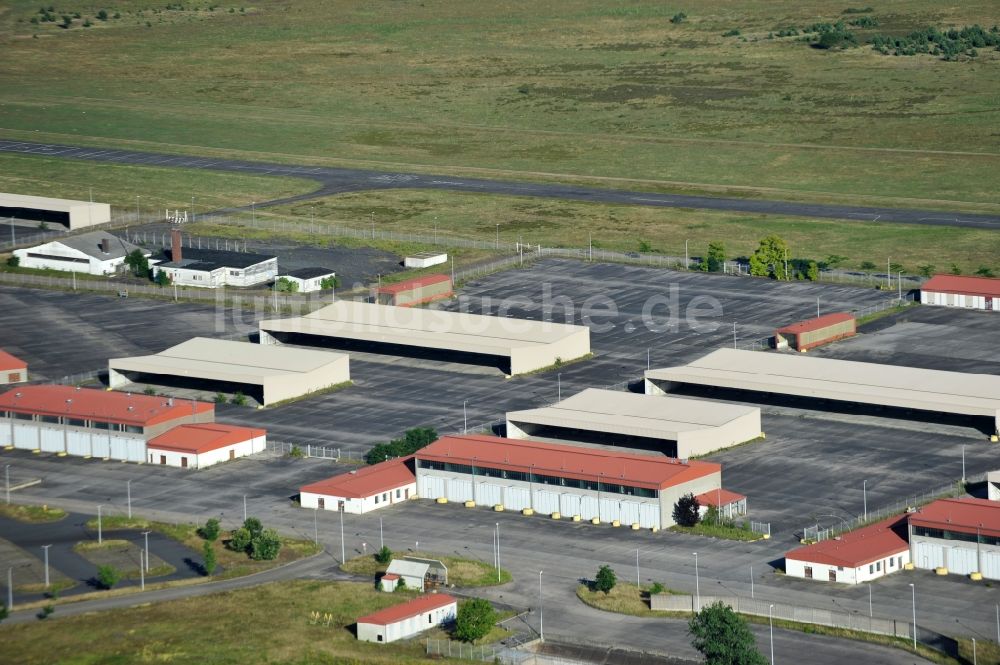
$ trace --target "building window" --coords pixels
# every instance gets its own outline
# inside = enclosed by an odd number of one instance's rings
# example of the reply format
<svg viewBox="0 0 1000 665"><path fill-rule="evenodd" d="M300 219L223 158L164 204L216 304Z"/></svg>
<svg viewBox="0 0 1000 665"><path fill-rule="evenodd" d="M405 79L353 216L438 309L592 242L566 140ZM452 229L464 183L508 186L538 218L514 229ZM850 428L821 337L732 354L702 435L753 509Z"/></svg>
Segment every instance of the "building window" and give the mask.
<svg viewBox="0 0 1000 665"><path fill-rule="evenodd" d="M869 566L869 573L872 574L874 573L874 566L875 565L871 564Z"/></svg>
<svg viewBox="0 0 1000 665"><path fill-rule="evenodd" d="M383 501L383 502L388 501L388 493L383 493L382 497Z"/></svg>
<svg viewBox="0 0 1000 665"><path fill-rule="evenodd" d="M13 418L17 420L26 420L30 421L34 419L33 414L22 413L18 413L13 413Z"/></svg>
<svg viewBox="0 0 1000 665"><path fill-rule="evenodd" d="M828 576L828 580L832 582L836 582L837 580L837 573L834 569L830 568Z"/></svg>
<svg viewBox="0 0 1000 665"><path fill-rule="evenodd" d="M375 495L374 498L374 503L379 505L380 499L379 495Z"/></svg>
<svg viewBox="0 0 1000 665"><path fill-rule="evenodd" d="M890 568L895 566L895 560L892 558L891 557L888 561L888 567Z"/></svg>
<svg viewBox="0 0 1000 665"><path fill-rule="evenodd" d="M805 566L804 569L804 577L808 579L812 579L813 577L813 568L810 566Z"/></svg>
<svg viewBox="0 0 1000 665"><path fill-rule="evenodd" d="M881 572L882 568L881 565L881 561L877 562L876 563L876 571Z"/></svg>
<svg viewBox="0 0 1000 665"><path fill-rule="evenodd" d="M86 427L86 421L81 419L66 418L66 424L70 426L79 427Z"/></svg>
<svg viewBox="0 0 1000 665"><path fill-rule="evenodd" d="M10 372L8 376L9 382L18 382L22 381L20 372Z"/></svg>
<svg viewBox="0 0 1000 665"><path fill-rule="evenodd" d="M43 415L39 417L40 421L44 423L57 424L60 422L60 418L57 416L51 416Z"/></svg>
<svg viewBox="0 0 1000 665"><path fill-rule="evenodd" d="M396 489L395 491L395 495L397 499L401 497L401 491L400 489Z"/></svg>
<svg viewBox="0 0 1000 665"><path fill-rule="evenodd" d="M134 426L128 425L124 427L124 431L129 433L138 434L143 434L143 428L139 426Z"/></svg>

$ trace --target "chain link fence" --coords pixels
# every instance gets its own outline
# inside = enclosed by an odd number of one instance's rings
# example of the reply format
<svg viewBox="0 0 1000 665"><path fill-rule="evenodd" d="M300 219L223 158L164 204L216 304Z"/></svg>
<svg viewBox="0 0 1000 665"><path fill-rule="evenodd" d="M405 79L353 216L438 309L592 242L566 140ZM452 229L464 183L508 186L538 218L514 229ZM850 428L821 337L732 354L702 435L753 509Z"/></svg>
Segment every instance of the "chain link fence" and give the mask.
<svg viewBox="0 0 1000 665"><path fill-rule="evenodd" d="M349 447L337 447L330 445L299 444L268 439L265 449L270 453L280 456L285 456L326 459L336 462L354 463L362 461L364 457L365 449Z"/></svg>

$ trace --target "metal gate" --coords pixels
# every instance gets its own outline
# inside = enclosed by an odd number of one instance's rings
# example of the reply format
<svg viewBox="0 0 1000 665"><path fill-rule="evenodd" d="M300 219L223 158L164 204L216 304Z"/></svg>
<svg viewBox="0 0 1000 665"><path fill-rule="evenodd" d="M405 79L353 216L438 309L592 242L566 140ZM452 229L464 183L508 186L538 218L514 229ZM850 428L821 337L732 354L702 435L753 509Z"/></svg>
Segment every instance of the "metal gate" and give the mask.
<svg viewBox="0 0 1000 665"><path fill-rule="evenodd" d="M445 479L440 477L432 476L421 476L418 489L420 497L430 499L437 499L445 496Z"/></svg>
<svg viewBox="0 0 1000 665"><path fill-rule="evenodd" d="M619 501L615 500L602 498L600 501L600 518L602 522L609 523L616 520L620 520L620 512Z"/></svg>
<svg viewBox="0 0 1000 665"><path fill-rule="evenodd" d="M577 515L581 515L581 495L566 493L560 494L560 511L563 516L571 517Z"/></svg>
<svg viewBox="0 0 1000 665"><path fill-rule="evenodd" d="M591 520L599 516L598 499L592 496L582 496L580 503L580 513L582 520Z"/></svg>
<svg viewBox="0 0 1000 665"><path fill-rule="evenodd" d="M560 512L560 498L558 493L539 490L535 492L534 503L534 510L539 513L545 515L549 515L556 512Z"/></svg>
<svg viewBox="0 0 1000 665"><path fill-rule="evenodd" d="M640 504L639 517L639 523L642 528L658 528L661 526L660 519L660 506L646 503Z"/></svg>
<svg viewBox="0 0 1000 665"><path fill-rule="evenodd" d="M497 485L486 483L479 483L476 489L477 500L481 505L490 506L494 506L502 503L503 499L502 492L502 487Z"/></svg>
<svg viewBox="0 0 1000 665"><path fill-rule="evenodd" d="M622 501L620 504L620 517L621 523L630 526L639 522L640 503L629 501Z"/></svg>
<svg viewBox="0 0 1000 665"><path fill-rule="evenodd" d="M525 488L515 487L505 487L503 505L510 510L522 510L530 507L530 497L529 490Z"/></svg>
<svg viewBox="0 0 1000 665"><path fill-rule="evenodd" d="M978 571L977 553L975 549L964 547L951 547L948 556L948 569L950 573L959 574L963 575Z"/></svg>
<svg viewBox="0 0 1000 665"><path fill-rule="evenodd" d="M454 478L447 479L447 497L449 501L459 502L463 502L472 500L472 482L469 480Z"/></svg>
<svg viewBox="0 0 1000 665"><path fill-rule="evenodd" d="M915 550L915 557L914 564L919 568L930 569L945 566L944 555L944 549L942 546L924 542L917 542Z"/></svg>

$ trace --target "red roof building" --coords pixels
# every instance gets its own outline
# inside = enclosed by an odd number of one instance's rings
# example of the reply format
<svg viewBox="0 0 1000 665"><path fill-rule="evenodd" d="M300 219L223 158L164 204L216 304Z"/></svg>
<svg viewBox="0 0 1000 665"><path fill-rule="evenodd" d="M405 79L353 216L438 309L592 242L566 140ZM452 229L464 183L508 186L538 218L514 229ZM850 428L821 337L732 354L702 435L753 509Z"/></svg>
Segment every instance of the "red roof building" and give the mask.
<svg viewBox="0 0 1000 665"><path fill-rule="evenodd" d="M907 536L906 515L890 518L836 537L790 551L785 555L786 575L855 584L866 582L903 568L911 560Z"/></svg>
<svg viewBox="0 0 1000 665"><path fill-rule="evenodd" d="M214 423L180 425L148 441L148 448L198 455L233 446L245 441L265 436L266 430Z"/></svg>
<svg viewBox="0 0 1000 665"><path fill-rule="evenodd" d="M948 306L996 311L1000 310L1000 279L974 276L940 275L935 275L921 286L921 302L929 305Z"/></svg>
<svg viewBox="0 0 1000 665"><path fill-rule="evenodd" d="M76 423L110 423L141 431L148 436L154 436L178 424L189 422L210 422L214 420L214 404L156 396L91 389L61 385L29 385L8 391L0 396L0 410L34 416L40 419L60 419Z"/></svg>
<svg viewBox="0 0 1000 665"><path fill-rule="evenodd" d="M917 512L909 514L909 523L913 528L935 529L957 534L979 535L985 538L1000 539L1000 503L985 499L967 498L937 500L921 508Z"/></svg>
<svg viewBox="0 0 1000 665"><path fill-rule="evenodd" d="M800 351L806 351L812 348L856 334L856 324L855 317L851 314L842 312L829 314L795 323L778 329L775 338L779 349L785 341L793 348Z"/></svg>
<svg viewBox="0 0 1000 665"><path fill-rule="evenodd" d="M393 606L357 619L357 636L359 640L385 643L407 638L425 630L445 624L453 620L457 612L457 601L454 597L444 594L429 594L419 596L405 603Z"/></svg>
<svg viewBox="0 0 1000 665"><path fill-rule="evenodd" d="M340 510L341 504L347 513L361 514L410 499L417 492L412 456L388 460L371 466L362 467L300 488L300 503L301 507L334 510Z"/></svg>
<svg viewBox="0 0 1000 665"><path fill-rule="evenodd" d="M720 487L700 494L695 497L702 508L714 507L724 519L733 519L739 516L747 514L747 496Z"/></svg>
<svg viewBox="0 0 1000 665"><path fill-rule="evenodd" d="M425 303L452 296L453 287L450 276L442 274L433 274L410 279L382 286L378 290L378 303L400 306L411 306Z"/></svg>
<svg viewBox="0 0 1000 665"><path fill-rule="evenodd" d="M0 385L16 383L27 381L27 363L13 355L1 349L0 350Z"/></svg>

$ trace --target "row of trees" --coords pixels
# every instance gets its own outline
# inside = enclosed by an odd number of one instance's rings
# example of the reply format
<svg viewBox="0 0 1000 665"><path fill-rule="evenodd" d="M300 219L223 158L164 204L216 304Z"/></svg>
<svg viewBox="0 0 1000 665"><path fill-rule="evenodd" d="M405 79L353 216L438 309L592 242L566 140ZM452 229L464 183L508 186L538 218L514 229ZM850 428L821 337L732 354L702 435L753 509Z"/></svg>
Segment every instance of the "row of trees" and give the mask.
<svg viewBox="0 0 1000 665"><path fill-rule="evenodd" d="M408 429L403 437L375 445L365 456L366 464L375 464L392 458L408 456L438 439L438 434L433 428L425 427Z"/></svg>

